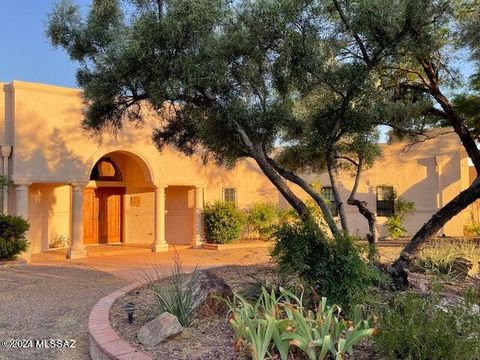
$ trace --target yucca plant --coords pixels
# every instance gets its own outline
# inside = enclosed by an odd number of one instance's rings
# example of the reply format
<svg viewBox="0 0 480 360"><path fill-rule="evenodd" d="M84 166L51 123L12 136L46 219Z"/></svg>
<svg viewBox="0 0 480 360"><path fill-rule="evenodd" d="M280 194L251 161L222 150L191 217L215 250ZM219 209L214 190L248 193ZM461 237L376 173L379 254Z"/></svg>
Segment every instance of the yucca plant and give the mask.
<svg viewBox="0 0 480 360"><path fill-rule="evenodd" d="M176 316L183 327L187 327L191 325L196 317L194 292L198 273L196 267L191 274L187 274L183 271L180 259L177 252L173 258L174 265L170 273L165 272L161 267L154 263L151 263L151 269L141 269L141 277L143 281L147 283L147 288L154 297L156 304L156 309L154 309L157 314L168 312Z"/></svg>
<svg viewBox="0 0 480 360"><path fill-rule="evenodd" d="M327 306L327 298L322 298L315 312L303 307L303 295L298 296L282 288L279 296L273 291L269 292L263 288L261 296L253 304L238 294L234 294L233 300L227 303L230 309L231 317L230 322L235 333L240 342L248 347L253 359L262 360L278 354L281 360L287 360L290 353L301 351L311 360L320 360L325 359L329 356L342 360L346 354L352 354L355 346L364 339L372 335L374 330L369 321L363 319L362 309L358 307L354 309L352 321L348 321L343 318L341 308L336 305Z"/></svg>

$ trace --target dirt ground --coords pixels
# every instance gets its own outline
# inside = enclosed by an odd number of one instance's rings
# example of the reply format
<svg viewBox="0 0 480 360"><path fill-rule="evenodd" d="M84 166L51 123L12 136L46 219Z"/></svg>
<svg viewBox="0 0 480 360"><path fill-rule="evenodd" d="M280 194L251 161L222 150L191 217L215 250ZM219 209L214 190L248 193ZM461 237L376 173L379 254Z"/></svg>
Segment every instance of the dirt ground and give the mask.
<svg viewBox="0 0 480 360"><path fill-rule="evenodd" d="M24 343L25 348L7 349L0 346L0 359L5 360L44 360L83 360L89 358L87 323L89 314L94 304L102 297L126 285L126 282L107 273L80 268L68 267L25 266L20 268L0 268L0 342L6 339L43 340L57 339L64 340L75 339L74 348L39 348L31 347L29 342Z"/></svg>
<svg viewBox="0 0 480 360"><path fill-rule="evenodd" d="M126 294L115 302L110 312L110 321L114 330L118 333L120 337L127 341L135 347L151 355L154 359L185 360L234 360L247 359L244 353L238 352L235 348L233 332L228 323L227 314L221 314L200 320L195 321L193 325L175 338L153 347L144 346L138 342L136 335L141 327L157 315L150 310L156 305L152 295L145 289L141 289ZM263 266L228 266L209 270L224 279L232 289L236 289L248 282L252 274L258 274L267 269ZM127 302L134 302L137 307L133 324L128 324L124 306Z"/></svg>

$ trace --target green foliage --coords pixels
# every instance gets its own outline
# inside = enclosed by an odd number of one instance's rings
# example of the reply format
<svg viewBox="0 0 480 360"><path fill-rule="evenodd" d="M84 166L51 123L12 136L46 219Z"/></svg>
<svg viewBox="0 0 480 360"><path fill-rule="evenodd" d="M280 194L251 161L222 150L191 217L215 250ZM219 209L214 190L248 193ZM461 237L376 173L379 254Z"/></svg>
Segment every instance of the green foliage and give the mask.
<svg viewBox="0 0 480 360"><path fill-rule="evenodd" d="M0 214L0 259L5 260L15 259L19 254L28 248L28 243L25 237L29 227L29 223L24 219L20 217L9 215Z"/></svg>
<svg viewBox="0 0 480 360"><path fill-rule="evenodd" d="M246 214L246 225L249 231L257 232L262 238L267 239L271 238L272 235L279 220L279 211L275 205L271 203L265 202L254 203L247 211Z"/></svg>
<svg viewBox="0 0 480 360"><path fill-rule="evenodd" d="M155 313L158 315L164 312L168 312L176 316L182 326L187 327L191 325L196 318L195 303L196 303L195 294L195 287L197 272L196 268L191 274L184 274L179 257L177 253L174 258L174 266L170 274L165 273L161 267L152 263L152 269L142 269L141 275L147 283L147 289L153 294L156 304Z"/></svg>
<svg viewBox="0 0 480 360"><path fill-rule="evenodd" d="M360 303L370 287L377 284L383 279L376 268L368 264L364 258L362 249L357 245L351 237L343 236L332 239L325 236L315 224L298 222L293 224L283 224L275 234L276 241L271 254L280 271L289 274L296 274L319 294L328 297L331 302L347 307L355 303Z"/></svg>
<svg viewBox="0 0 480 360"><path fill-rule="evenodd" d="M396 239L403 236L407 233L405 228L403 227L403 223L400 217L396 215L388 217L388 218L385 224L386 227L389 235L392 239Z"/></svg>
<svg viewBox="0 0 480 360"><path fill-rule="evenodd" d="M415 213L415 206L414 202L398 197L394 191L391 195L395 202L395 215L389 217L385 223L388 232L391 238L394 239L404 236L408 233L407 232L403 225L406 216Z"/></svg>
<svg viewBox="0 0 480 360"><path fill-rule="evenodd" d="M281 287L279 296L264 289L254 304L235 293L232 302L228 302L231 313L230 323L237 337L249 350L254 360L261 360L277 356L283 360L289 359L289 353L296 353L301 354L311 360L320 360L329 358L344 359L346 354L353 355L353 348L359 343L373 334L374 330L368 321L362 318L362 309L357 306L351 323L341 316L341 309L337 305L327 306L327 298L322 298L315 311L304 309L302 296L299 297Z"/></svg>
<svg viewBox="0 0 480 360"><path fill-rule="evenodd" d="M7 185L8 187L8 179L4 176L0 176L0 189L2 189L6 187Z"/></svg>
<svg viewBox="0 0 480 360"><path fill-rule="evenodd" d="M303 291L301 284L296 276L278 271L278 268L267 268L262 269L256 273L248 275L242 283L241 289L237 292L248 300L257 300L262 294L264 289L269 293L273 292L279 296L282 288L287 288L291 290L295 290Z"/></svg>
<svg viewBox="0 0 480 360"><path fill-rule="evenodd" d="M480 224L478 223L472 223L474 224L466 225L464 227L464 231L467 236L474 236L479 237L480 235Z"/></svg>
<svg viewBox="0 0 480 360"><path fill-rule="evenodd" d="M239 238L242 232L244 221L243 213L235 207L233 203L217 201L215 203L206 205L203 211L203 216L205 236L207 242L215 244L224 244L229 243Z"/></svg>
<svg viewBox="0 0 480 360"><path fill-rule="evenodd" d="M420 250L414 262L415 267L422 271L436 275L449 277L454 279L472 270L472 272L479 272L478 265L478 259L480 259L480 246L473 241L465 240L459 240L453 241L445 239L445 240L438 239L430 242ZM461 259L464 259L472 265L472 269L466 266Z"/></svg>
<svg viewBox="0 0 480 360"><path fill-rule="evenodd" d="M438 296L430 296L426 298L416 294L404 293L394 297L391 303L385 304L380 311L381 330L374 340L375 348L383 358L389 359L416 360L442 360L447 359L470 360L476 360L480 351L480 315L473 313L470 304L462 304L452 305L447 308L441 307Z"/></svg>

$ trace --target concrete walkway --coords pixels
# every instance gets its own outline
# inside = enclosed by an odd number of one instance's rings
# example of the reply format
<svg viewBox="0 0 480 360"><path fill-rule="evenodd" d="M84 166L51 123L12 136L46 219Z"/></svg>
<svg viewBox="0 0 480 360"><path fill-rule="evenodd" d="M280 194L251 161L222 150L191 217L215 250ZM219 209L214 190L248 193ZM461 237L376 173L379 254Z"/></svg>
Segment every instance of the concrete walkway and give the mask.
<svg viewBox="0 0 480 360"><path fill-rule="evenodd" d="M76 339L75 349L8 349L0 348L0 359L20 359L24 360L35 359L88 359L88 346L87 323L90 310L100 298L132 282L144 279L146 274L153 274L152 265L168 274L174 262L173 258L178 254L184 269L188 271L196 267L207 267L229 265L247 265L265 263L268 259L268 248L238 249L220 251L188 249L183 248L176 252L172 250L166 253L138 253L104 256L97 256L74 260L68 260L56 253L48 253L34 257L30 265L20 268L0 268L0 342L4 339Z"/></svg>
<svg viewBox="0 0 480 360"><path fill-rule="evenodd" d="M32 265L38 265L82 268L106 272L114 276L131 282L140 281L144 278L145 271L150 271L154 267L162 270L168 273L174 264L174 258L177 254L185 271L189 271L196 267L202 268L213 267L228 265L245 265L260 264L269 261L269 251L268 244L264 247L260 247L240 249L232 249L220 251L198 249L184 248L171 249L167 252L155 253L148 251L139 252L138 249L132 249L131 253L125 253L125 247L118 249L118 255L98 256L91 256L81 259L69 260L57 253L45 253L40 256L32 258Z"/></svg>

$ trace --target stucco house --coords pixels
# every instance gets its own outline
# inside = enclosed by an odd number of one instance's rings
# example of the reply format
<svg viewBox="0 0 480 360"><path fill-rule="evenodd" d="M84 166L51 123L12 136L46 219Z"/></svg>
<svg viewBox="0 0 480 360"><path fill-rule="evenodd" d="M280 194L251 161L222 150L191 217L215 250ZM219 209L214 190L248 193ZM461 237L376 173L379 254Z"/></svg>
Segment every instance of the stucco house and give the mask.
<svg viewBox="0 0 480 360"><path fill-rule="evenodd" d="M284 208L288 204L252 161L242 161L236 168L229 170L210 164L205 165L199 158L185 156L172 149L166 149L160 153L151 142L151 133L159 120L154 116L146 117L144 127L127 126L115 136L104 134L102 141L81 131L82 103L79 90L35 83L15 81L7 84L0 83L0 138L2 161L2 174L8 177L11 185L3 191L2 212L24 216L31 224L28 236L31 243L29 253L47 251L51 240L59 235L70 239L69 258L86 256L85 246L97 244L151 244L152 251L163 251L173 244L186 244L196 247L202 244L201 212L204 204L219 199L234 200L238 207L243 208L256 201L271 201ZM469 184L469 169L467 156L453 133L418 145L406 152L404 143L399 142L384 146L382 159L365 173L359 189L359 197L367 201L372 208L382 203L381 211L377 210L380 225L385 221L389 206L378 199L377 186L383 184L394 186L400 195L416 202L417 214L407 219L406 228L411 234L438 209ZM441 233L454 236L463 235L463 228L470 220L470 213L466 210L450 221ZM351 231L363 236L368 229L365 221L353 207L346 206ZM350 174L342 174L341 184L342 195L346 197L353 181ZM325 188L325 194L329 194L328 178L322 175L316 178ZM291 185L300 196L305 196L302 191Z"/></svg>

